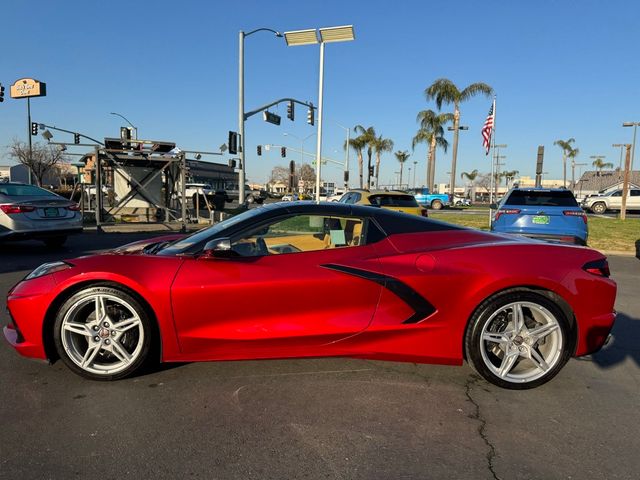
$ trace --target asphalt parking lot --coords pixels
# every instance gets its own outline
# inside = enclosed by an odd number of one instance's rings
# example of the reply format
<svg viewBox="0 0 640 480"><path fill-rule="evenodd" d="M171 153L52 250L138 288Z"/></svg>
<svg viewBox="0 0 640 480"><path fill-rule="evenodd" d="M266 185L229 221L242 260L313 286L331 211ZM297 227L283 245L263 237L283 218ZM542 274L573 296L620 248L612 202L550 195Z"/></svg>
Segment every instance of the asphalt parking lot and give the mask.
<svg viewBox="0 0 640 480"><path fill-rule="evenodd" d="M483 479L574 478L638 479L639 475L640 375L640 260L630 257L610 257L612 276L619 284L614 342L594 356L571 361L553 381L535 390L520 392L501 390L476 377L468 366L450 367L340 359L279 360L168 365L145 375L113 383L92 382L76 377L59 362L52 366L20 358L3 340L0 345L0 479L137 478L278 479L300 478L361 479L440 478ZM7 290L30 270L45 261L76 256L151 236L147 234L87 234L69 239L68 245L59 251L46 251L39 242L8 244L0 247L0 294L4 300Z"/></svg>

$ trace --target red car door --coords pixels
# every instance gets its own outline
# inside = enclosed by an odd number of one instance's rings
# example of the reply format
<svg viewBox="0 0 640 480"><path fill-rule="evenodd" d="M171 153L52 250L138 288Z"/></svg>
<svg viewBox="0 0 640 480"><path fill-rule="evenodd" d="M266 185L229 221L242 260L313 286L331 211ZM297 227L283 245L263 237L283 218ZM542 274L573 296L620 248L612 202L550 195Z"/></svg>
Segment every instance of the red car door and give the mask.
<svg viewBox="0 0 640 480"><path fill-rule="evenodd" d="M173 313L182 353L197 358L244 358L253 356L272 357L312 354L307 349L336 341L362 331L369 325L381 294L381 284L335 269L335 265L365 270L376 269L378 262L373 246L362 245L323 250L251 257L217 258L187 258L176 276L172 289Z"/></svg>

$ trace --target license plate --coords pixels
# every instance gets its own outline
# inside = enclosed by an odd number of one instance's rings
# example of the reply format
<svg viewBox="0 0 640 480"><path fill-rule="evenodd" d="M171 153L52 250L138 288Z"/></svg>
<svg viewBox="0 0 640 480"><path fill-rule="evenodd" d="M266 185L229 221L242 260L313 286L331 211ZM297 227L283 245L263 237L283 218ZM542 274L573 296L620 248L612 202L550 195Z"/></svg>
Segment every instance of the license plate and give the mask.
<svg viewBox="0 0 640 480"><path fill-rule="evenodd" d="M532 221L533 224L539 224L544 225L549 224L550 219L549 216L543 215L536 215L538 216L533 216Z"/></svg>
<svg viewBox="0 0 640 480"><path fill-rule="evenodd" d="M48 207L44 209L45 217L58 217L59 215L59 213L58 208L52 207Z"/></svg>

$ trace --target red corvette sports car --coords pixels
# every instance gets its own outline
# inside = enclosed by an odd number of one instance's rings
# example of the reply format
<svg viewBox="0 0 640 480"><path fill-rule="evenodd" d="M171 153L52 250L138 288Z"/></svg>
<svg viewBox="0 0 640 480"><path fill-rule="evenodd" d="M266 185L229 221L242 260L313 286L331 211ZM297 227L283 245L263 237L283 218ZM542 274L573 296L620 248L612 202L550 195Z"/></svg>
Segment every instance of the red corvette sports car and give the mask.
<svg viewBox="0 0 640 480"><path fill-rule="evenodd" d="M188 236L175 236L135 243L105 253L41 265L9 291L7 303L11 321L4 329L5 338L21 355L53 361L60 357L72 371L92 379L114 380L133 374L147 361L173 362L335 356L460 365L465 358L482 377L501 387L519 389L535 387L551 379L571 357L592 353L602 347L613 325L616 285L610 278L606 257L585 247L557 245L481 232L415 216L371 207L331 203L292 202L261 206Z"/></svg>

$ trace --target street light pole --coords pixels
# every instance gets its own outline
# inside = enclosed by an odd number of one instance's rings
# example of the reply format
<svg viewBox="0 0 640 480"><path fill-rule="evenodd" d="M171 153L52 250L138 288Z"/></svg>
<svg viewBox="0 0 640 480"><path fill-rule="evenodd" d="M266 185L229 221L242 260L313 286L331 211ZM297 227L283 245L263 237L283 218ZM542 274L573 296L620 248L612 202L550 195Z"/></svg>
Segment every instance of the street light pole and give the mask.
<svg viewBox="0 0 640 480"><path fill-rule="evenodd" d="M134 138L132 139L137 140L138 138L138 131L137 127L132 124L124 115L114 112L110 112L111 115L115 115L120 117L123 119L133 128L134 132Z"/></svg>
<svg viewBox="0 0 640 480"><path fill-rule="evenodd" d="M629 127L633 126L634 127L634 131L631 152L630 167L630 171L634 170L633 169L634 158L635 154L636 138L637 128L640 124L640 122L624 122L622 127Z"/></svg>
<svg viewBox="0 0 640 480"><path fill-rule="evenodd" d="M613 146L615 148L620 147L620 152L619 169L622 170L622 164L624 149L626 145L627 144L612 144L612 148Z"/></svg>
<svg viewBox="0 0 640 480"><path fill-rule="evenodd" d="M321 166L322 132L323 118L323 98L324 76L324 55L325 43L351 41L355 39L354 33L352 25L332 27L285 32L284 35L288 46L294 46L314 44L320 43L320 56L319 81L317 143L316 148L316 191L315 200L319 202L320 196Z"/></svg>
<svg viewBox="0 0 640 480"><path fill-rule="evenodd" d="M418 162L416 161L414 161L413 164L414 164L413 175L413 188L416 188L416 183L415 179L416 175L416 171L417 167L416 167Z"/></svg>
<svg viewBox="0 0 640 480"><path fill-rule="evenodd" d="M467 126L463 126L459 125L459 113L456 108L456 116L454 120L454 127L448 127L447 129L450 131L454 131L454 141L452 157L453 156L452 168L450 174L450 200L452 206L455 202L454 200L455 194L456 170L456 165L458 142L458 136L459 130L467 130L470 128ZM432 166L435 168L435 165Z"/></svg>
<svg viewBox="0 0 640 480"><path fill-rule="evenodd" d="M275 34L276 37L282 37L281 33L275 30L268 28L259 28L247 33L241 30L239 32L239 50L238 83L239 88L238 107L238 126L239 144L238 148L239 164L239 204L244 203L245 197L245 182L246 176L245 159L245 140L244 123L245 119L244 110L244 38L260 31L268 31Z"/></svg>
<svg viewBox="0 0 640 480"><path fill-rule="evenodd" d="M301 142L301 163L304 163L304 142L316 134L315 132L312 133L303 139L293 134L286 132L282 134L285 136L290 136L296 139Z"/></svg>

